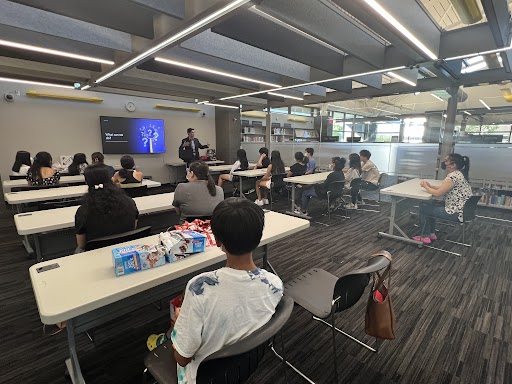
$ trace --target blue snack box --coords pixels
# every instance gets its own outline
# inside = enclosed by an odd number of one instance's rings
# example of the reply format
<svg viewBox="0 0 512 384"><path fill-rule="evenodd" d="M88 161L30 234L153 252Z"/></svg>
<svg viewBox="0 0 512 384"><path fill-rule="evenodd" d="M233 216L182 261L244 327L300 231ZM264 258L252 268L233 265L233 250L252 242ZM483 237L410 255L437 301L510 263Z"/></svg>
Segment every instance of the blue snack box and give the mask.
<svg viewBox="0 0 512 384"><path fill-rule="evenodd" d="M188 230L181 230L179 231L174 231L170 232L171 237L175 240L175 244L172 248L173 253L182 254L196 253L200 252L204 252L205 248L206 236L200 233L194 231Z"/></svg>
<svg viewBox="0 0 512 384"><path fill-rule="evenodd" d="M116 248L112 250L114 266L116 276L121 276L133 273L142 270L154 268L160 266L165 265L165 253L163 248L159 246L137 245L125 246L127 247Z"/></svg>

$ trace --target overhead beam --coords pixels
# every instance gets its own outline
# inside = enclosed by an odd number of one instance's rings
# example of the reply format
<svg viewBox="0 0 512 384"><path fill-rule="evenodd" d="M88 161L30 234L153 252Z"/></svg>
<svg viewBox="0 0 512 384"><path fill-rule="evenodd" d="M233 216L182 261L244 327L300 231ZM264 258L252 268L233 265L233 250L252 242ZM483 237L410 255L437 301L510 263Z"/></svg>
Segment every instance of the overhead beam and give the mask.
<svg viewBox="0 0 512 384"><path fill-rule="evenodd" d="M470 26L443 32L441 37L440 52L440 58L446 59L446 58L463 56L495 49L503 47L497 45L495 41L490 27L488 23L481 23Z"/></svg>
<svg viewBox="0 0 512 384"><path fill-rule="evenodd" d="M508 9L508 4L507 0L482 0L482 6L486 15L491 32L495 42L498 47L510 46L510 15ZM502 54L503 64L507 72L511 72L512 60L512 53L508 52Z"/></svg>
<svg viewBox="0 0 512 384"><path fill-rule="evenodd" d="M185 18L185 0L127 0L129 1L152 10L163 14L181 19Z"/></svg>

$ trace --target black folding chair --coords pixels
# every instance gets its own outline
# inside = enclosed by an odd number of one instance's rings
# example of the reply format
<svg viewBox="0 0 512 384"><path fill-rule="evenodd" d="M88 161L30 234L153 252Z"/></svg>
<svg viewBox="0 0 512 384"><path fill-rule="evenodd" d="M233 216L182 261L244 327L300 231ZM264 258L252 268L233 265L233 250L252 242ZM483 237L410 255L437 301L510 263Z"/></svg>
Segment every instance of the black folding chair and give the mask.
<svg viewBox="0 0 512 384"><path fill-rule="evenodd" d="M281 173L283 174L278 174L272 175L270 186L269 195L270 193L270 210L272 210L274 197L273 196L275 192L276 194L278 190L281 191L285 190L287 191L288 199L289 201L289 192L283 179L287 177L287 173Z"/></svg>
<svg viewBox="0 0 512 384"><path fill-rule="evenodd" d="M107 236L94 239L87 242L85 247L85 251L88 251L117 244L138 239L149 236L151 233L151 227L147 226L130 231L118 234L112 235Z"/></svg>
<svg viewBox="0 0 512 384"><path fill-rule="evenodd" d="M126 194L132 198L146 196L148 195L148 192L147 185L142 185L138 183L135 183L131 184L120 184L121 188L126 192Z"/></svg>
<svg viewBox="0 0 512 384"><path fill-rule="evenodd" d="M10 175L9 178L11 180L21 180L26 179L26 176L18 175L20 176L16 175Z"/></svg>

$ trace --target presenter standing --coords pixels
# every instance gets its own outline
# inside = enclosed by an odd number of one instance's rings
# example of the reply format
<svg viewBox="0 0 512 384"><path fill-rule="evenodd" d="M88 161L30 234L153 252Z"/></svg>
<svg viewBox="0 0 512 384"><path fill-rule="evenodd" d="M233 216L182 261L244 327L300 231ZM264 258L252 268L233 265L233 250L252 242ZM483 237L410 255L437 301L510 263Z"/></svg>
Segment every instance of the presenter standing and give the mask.
<svg viewBox="0 0 512 384"><path fill-rule="evenodd" d="M204 149L209 148L209 143L206 145L202 145L199 140L195 138L195 132L193 128L188 128L187 131L188 136L182 140L181 144L179 148L179 155L180 159L181 159L187 163L187 168L189 167L190 163L194 161L199 160L199 149Z"/></svg>

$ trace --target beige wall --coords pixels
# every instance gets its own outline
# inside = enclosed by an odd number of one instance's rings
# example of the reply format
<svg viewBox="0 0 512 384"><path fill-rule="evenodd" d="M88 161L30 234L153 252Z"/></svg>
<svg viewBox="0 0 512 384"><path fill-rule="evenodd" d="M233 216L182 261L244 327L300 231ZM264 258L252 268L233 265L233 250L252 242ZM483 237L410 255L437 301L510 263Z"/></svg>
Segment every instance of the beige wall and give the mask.
<svg viewBox="0 0 512 384"><path fill-rule="evenodd" d="M204 144L209 143L215 149L215 107L200 106L201 112L193 113L154 109L157 103L168 105L191 107L199 107L195 105L170 101L92 92L87 92L21 84L0 82L0 172L3 181L7 179L17 150L28 150L33 157L38 151L49 151L54 160L58 160L60 155L67 155L82 152L86 153L89 161L91 152L102 151L99 116L110 116L164 119L166 135L166 154L134 155L137 168L161 182L169 183L169 175L164 163L173 161L181 162L178 157L178 148L182 138L186 137L186 128L193 127L196 131L196 137ZM45 93L85 96L97 96L105 99L101 104L62 100L31 98L24 94L29 90ZM4 94L13 92L20 90L21 96L15 96L15 102L4 101ZM119 164L119 155L106 155L106 162L113 165ZM136 103L136 112L127 112L124 104L129 101ZM206 115L202 116L203 111Z"/></svg>

